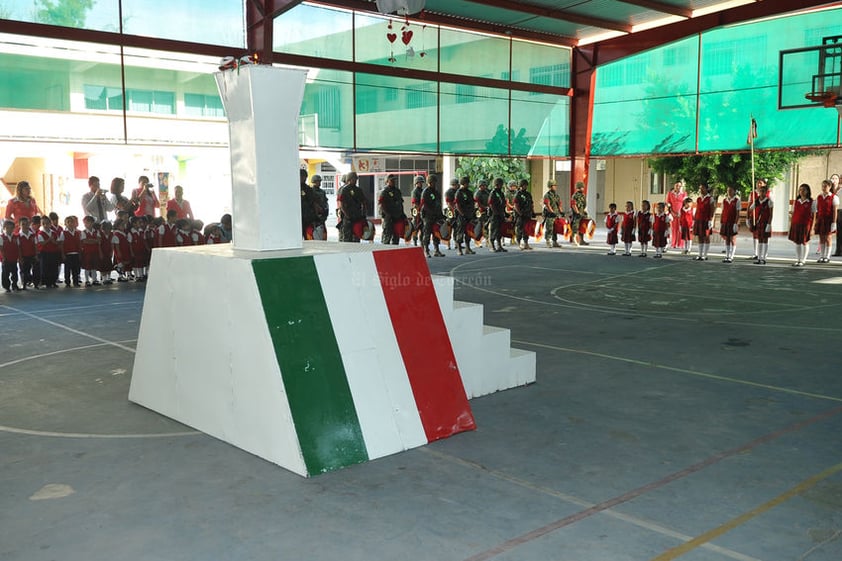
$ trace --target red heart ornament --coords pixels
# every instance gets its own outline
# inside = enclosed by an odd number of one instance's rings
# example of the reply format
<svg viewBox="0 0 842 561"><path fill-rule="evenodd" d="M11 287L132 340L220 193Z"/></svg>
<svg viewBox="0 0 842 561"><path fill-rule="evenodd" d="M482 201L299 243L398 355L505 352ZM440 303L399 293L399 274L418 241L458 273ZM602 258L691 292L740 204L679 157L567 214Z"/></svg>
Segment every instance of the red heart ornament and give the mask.
<svg viewBox="0 0 842 561"><path fill-rule="evenodd" d="M402 32L402 41L405 45L409 44L411 40L413 35L413 31L411 30L407 30Z"/></svg>
<svg viewBox="0 0 842 561"><path fill-rule="evenodd" d="M387 39L388 39L390 43L394 43L397 37L398 36L394 33L387 33Z"/></svg>

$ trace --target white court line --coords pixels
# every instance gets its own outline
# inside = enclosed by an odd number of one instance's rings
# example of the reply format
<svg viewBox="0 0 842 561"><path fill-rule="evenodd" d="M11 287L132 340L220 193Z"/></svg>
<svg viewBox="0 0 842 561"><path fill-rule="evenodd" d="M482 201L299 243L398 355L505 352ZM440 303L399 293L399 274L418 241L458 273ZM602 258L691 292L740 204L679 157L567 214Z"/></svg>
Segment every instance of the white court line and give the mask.
<svg viewBox="0 0 842 561"><path fill-rule="evenodd" d="M130 348L115 342L109 341L100 337L78 330L72 328L56 322L43 318L31 313L6 305L2 306L35 320L43 322L48 324L68 331L78 335L84 336L104 344L111 345L129 352L132 353L136 353L135 349Z"/></svg>
<svg viewBox="0 0 842 561"><path fill-rule="evenodd" d="M101 347L110 345L107 343L98 343L90 345L63 349L41 354L28 356L4 363L0 363L0 369L24 362L69 352L72 352ZM136 341L136 339L128 340L116 342L119 343L128 343Z"/></svg>
<svg viewBox="0 0 842 561"><path fill-rule="evenodd" d="M545 495L551 496L586 509L592 508L597 505L584 500L577 497L535 484L500 471L489 469L481 464L464 459L432 449L428 446L419 448L420 451L428 453L445 460L487 473L491 476ZM620 520L650 531L685 542L694 538L692 537L654 522L623 513L609 508L599 513ZM756 558L710 543L706 543L701 547L738 561L762 561Z"/></svg>
<svg viewBox="0 0 842 561"><path fill-rule="evenodd" d="M175 437L199 435L204 434L199 431L189 431L169 433L127 434L107 434L85 433L70 433L32 430L0 425L0 432L4 432L32 436L87 439L125 439L148 438L158 438Z"/></svg>
<svg viewBox="0 0 842 561"><path fill-rule="evenodd" d="M780 329L791 329L790 324L768 323L760 323L743 320L739 321L728 321L718 320L708 315L693 315L689 317L681 317L662 315L654 313L643 313L636 310L618 309L596 306L580 303L569 303L563 299L553 295L558 290L565 287L558 287L552 290L551 294L555 301L547 301L524 297L492 290L478 286L474 283L465 282L454 276L453 273L464 266L477 262L475 261L462 263L450 269L449 273L456 283L469 288L499 297L535 304L545 307L550 306L580 310L586 308L594 312L609 314L661 320L696 323L701 319L705 319L719 325L737 325L743 327L758 327ZM842 328L814 326L801 326L797 329L824 332L840 332ZM799 308L803 310L822 309L831 305L822 305ZM616 275L611 277L603 277L607 279L620 277L625 275ZM636 271L633 274L651 270L651 269ZM842 304L830 304L834 306ZM443 272L438 274L447 275ZM790 312L794 310L786 310Z"/></svg>
<svg viewBox="0 0 842 561"><path fill-rule="evenodd" d="M838 397L801 391L788 388L755 382L688 369L659 364L653 362L627 358L596 352L562 347L533 342L511 339L513 344L523 345L576 354L580 354L610 360L618 361L645 367L675 372L718 381L750 386L793 395L837 402L842 402L842 397Z"/></svg>
<svg viewBox="0 0 842 561"><path fill-rule="evenodd" d="M53 313L67 311L74 311L101 308L107 308L119 306L141 304L144 300L135 300L133 301L119 301L110 303L96 304L81 306L72 306L48 308L37 310L38 313ZM1 314L4 316L8 316L17 315L22 313L7 305L0 306L1 307L5 307L16 311L12 314Z"/></svg>

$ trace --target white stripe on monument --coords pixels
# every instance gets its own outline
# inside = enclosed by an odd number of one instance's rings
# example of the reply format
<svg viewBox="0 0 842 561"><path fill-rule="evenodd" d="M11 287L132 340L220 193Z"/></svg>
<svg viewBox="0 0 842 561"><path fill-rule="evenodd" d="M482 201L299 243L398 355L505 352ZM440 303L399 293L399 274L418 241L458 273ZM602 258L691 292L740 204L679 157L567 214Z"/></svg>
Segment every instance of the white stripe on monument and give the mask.
<svg viewBox="0 0 842 561"><path fill-rule="evenodd" d="M382 293L371 252L318 255L314 256L316 266L357 413L369 458L373 459L427 443L409 383ZM381 328L388 325L387 333Z"/></svg>

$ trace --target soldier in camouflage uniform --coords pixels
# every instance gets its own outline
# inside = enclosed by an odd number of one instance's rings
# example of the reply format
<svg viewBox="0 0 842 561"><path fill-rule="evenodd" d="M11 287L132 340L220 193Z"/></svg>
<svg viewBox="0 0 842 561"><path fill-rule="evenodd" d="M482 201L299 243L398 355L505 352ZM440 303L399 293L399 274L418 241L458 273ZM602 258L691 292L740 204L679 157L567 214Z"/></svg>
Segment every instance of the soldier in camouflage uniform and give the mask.
<svg viewBox="0 0 842 561"><path fill-rule="evenodd" d="M543 200L544 236L546 241L547 247L561 247L558 241L558 234L555 230L555 220L563 214L560 208L560 197L557 192L557 183L554 179L547 182L547 191L544 195Z"/></svg>
<svg viewBox="0 0 842 561"><path fill-rule="evenodd" d="M367 200L365 195L361 188L356 185L357 180L357 176L356 172L349 172L346 176L346 183L340 190L337 196L337 203L342 213L342 219L340 231L340 241L349 242L358 242L361 240L354 234L353 227L354 223L366 218L366 206Z"/></svg>
<svg viewBox="0 0 842 561"><path fill-rule="evenodd" d="M463 255L462 246L463 240L466 246L465 253L470 254L476 253L471 248L471 237L466 234L466 229L469 223L474 219L475 215L474 197L469 187L469 181L466 176L460 184L455 196L456 223L455 228L455 236L457 251L459 255Z"/></svg>
<svg viewBox="0 0 842 561"><path fill-rule="evenodd" d="M306 238L308 227L314 228L317 220L316 205L316 200L312 189L307 183L308 172L304 169L300 169L300 184L301 206L302 236Z"/></svg>
<svg viewBox="0 0 842 561"><path fill-rule="evenodd" d="M421 207L421 197L425 184L425 178L421 174L414 177L414 187L411 193L411 220L412 234L411 236L413 245L418 245L418 239L422 232Z"/></svg>
<svg viewBox="0 0 842 561"><path fill-rule="evenodd" d="M516 193L514 201L515 223L515 236L521 250L529 250L533 249L528 243L528 235L525 230L526 223L533 218L534 210L532 196L528 189L529 185L528 180L520 180L519 190Z"/></svg>
<svg viewBox="0 0 842 561"><path fill-rule="evenodd" d="M481 230L485 239L486 248L491 246L488 226L489 220L489 199L490 193L487 180L481 179L478 183L478 188L474 196L474 202L479 213L478 220L478 226Z"/></svg>
<svg viewBox="0 0 842 561"><path fill-rule="evenodd" d="M578 247L579 244L586 245L590 245L583 238L579 231L582 219L589 217L586 209L587 200L584 191L584 183L580 181L575 186L576 190L571 197L570 205L571 207L571 238Z"/></svg>
<svg viewBox="0 0 842 561"><path fill-rule="evenodd" d="M456 214L456 194L459 187L459 180L455 178L451 180L449 188L444 193L444 201L446 206L445 215L446 222L450 229L450 235L447 241L447 249L451 250L451 244L450 240L455 238L454 231L457 223Z"/></svg>
<svg viewBox="0 0 842 561"><path fill-rule="evenodd" d="M320 188L323 180L320 175L313 175L311 178L312 193L316 204L316 210L317 218L314 229L314 239L327 240L326 223L329 213L329 205L326 192Z"/></svg>
<svg viewBox="0 0 842 561"><path fill-rule="evenodd" d="M518 188L518 182L515 180L510 180L507 185L507 190L505 194L506 198L506 220L513 223L515 222L514 201ZM514 243L514 228L512 228L512 237L509 243Z"/></svg>
<svg viewBox="0 0 842 561"><path fill-rule="evenodd" d="M489 195L489 236L491 243L492 250L496 252L506 252L502 245L502 224L506 220L507 208L507 200L503 189L504 179L497 177L494 181L494 186Z"/></svg>
<svg viewBox="0 0 842 561"><path fill-rule="evenodd" d="M379 195L378 200L379 213L382 221L381 226L382 230L381 241L384 245L390 244L395 245L399 245L399 238L394 231L395 223L405 220L405 216L403 208L403 198L400 191L396 185L396 176L390 173L386 178L386 185Z"/></svg>
<svg viewBox="0 0 842 561"><path fill-rule="evenodd" d="M438 178L434 175L428 176L428 185L424 189L421 195L421 201L420 212L423 225L422 239L421 241L427 257L431 257L429 249L429 245L432 239L435 250L433 256L444 257L439 248L440 243L439 239L433 235L433 227L442 217L441 196L437 188Z"/></svg>

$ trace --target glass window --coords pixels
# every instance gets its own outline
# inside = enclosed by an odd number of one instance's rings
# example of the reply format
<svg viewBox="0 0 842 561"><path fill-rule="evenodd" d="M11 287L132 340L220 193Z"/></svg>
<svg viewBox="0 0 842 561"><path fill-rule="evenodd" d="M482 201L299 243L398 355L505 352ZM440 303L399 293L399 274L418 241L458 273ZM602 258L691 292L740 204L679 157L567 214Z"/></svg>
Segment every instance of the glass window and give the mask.
<svg viewBox="0 0 842 561"><path fill-rule="evenodd" d="M4 19L84 29L119 32L119 9L117 0L103 0L91 2L78 2L74 4L73 9L68 9L65 2L35 2L31 0L12 0L1 3L0 16Z"/></svg>
<svg viewBox="0 0 842 561"><path fill-rule="evenodd" d="M438 27L416 22L408 22L404 19L356 13L355 17L354 50L356 62L422 70L437 71L437 55Z"/></svg>
<svg viewBox="0 0 842 561"><path fill-rule="evenodd" d="M356 74L356 148L366 150L383 150L413 152L437 152L438 128L436 82L368 74ZM396 90L396 95L390 93L388 97L397 97L392 101L386 101L388 90Z"/></svg>
<svg viewBox="0 0 842 561"><path fill-rule="evenodd" d="M352 149L354 142L353 76L350 72L310 69L306 84L300 113L299 126L300 144L304 146Z"/></svg>
<svg viewBox="0 0 842 561"><path fill-rule="evenodd" d="M512 81L521 81L521 76L528 77L523 80L528 83L566 87L571 87L570 72L571 49L534 43L524 41L512 40Z"/></svg>
<svg viewBox="0 0 842 561"><path fill-rule="evenodd" d="M440 52L440 64L441 72L468 76L481 77L499 76L504 72L510 72L510 40L506 38L495 37L464 31L442 28L440 32L441 47Z"/></svg>
<svg viewBox="0 0 842 561"><path fill-rule="evenodd" d="M545 94L536 95L529 92L512 91L511 112L511 151L512 155L555 157L569 157L570 97Z"/></svg>
<svg viewBox="0 0 842 561"><path fill-rule="evenodd" d="M305 4L300 4L275 18L273 25L273 50L277 52L341 60L351 61L353 56L353 13L349 11Z"/></svg>
<svg viewBox="0 0 842 561"><path fill-rule="evenodd" d="M508 116L509 94L508 90L482 87L471 88L472 93L459 84L441 83L441 151L446 152L480 153L508 155L509 151L509 127Z"/></svg>
<svg viewBox="0 0 842 561"><path fill-rule="evenodd" d="M225 115L221 99L218 96L201 94L184 93L184 115L192 117L224 117Z"/></svg>
<svg viewBox="0 0 842 561"><path fill-rule="evenodd" d="M245 3L241 0L122 0L123 32L127 34L234 47L245 48ZM94 4L113 4L116 9L117 0L100 0ZM116 27L110 31L120 30Z"/></svg>

